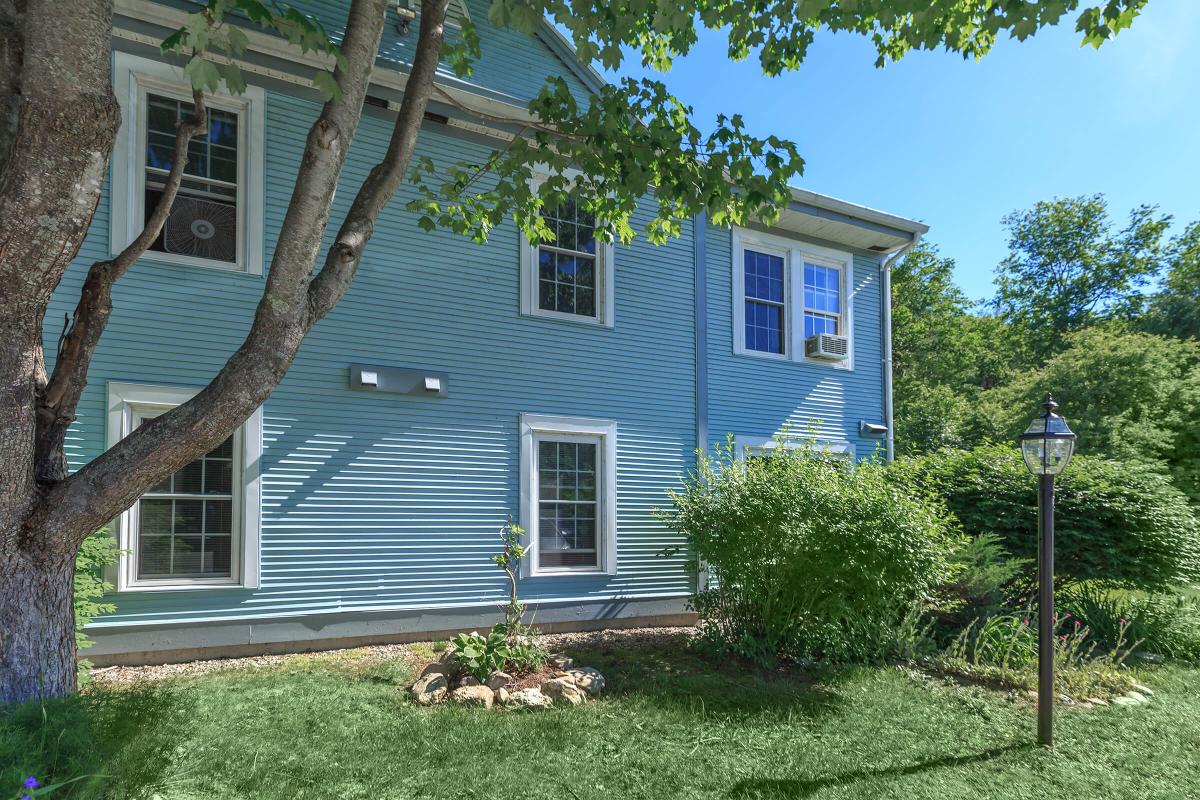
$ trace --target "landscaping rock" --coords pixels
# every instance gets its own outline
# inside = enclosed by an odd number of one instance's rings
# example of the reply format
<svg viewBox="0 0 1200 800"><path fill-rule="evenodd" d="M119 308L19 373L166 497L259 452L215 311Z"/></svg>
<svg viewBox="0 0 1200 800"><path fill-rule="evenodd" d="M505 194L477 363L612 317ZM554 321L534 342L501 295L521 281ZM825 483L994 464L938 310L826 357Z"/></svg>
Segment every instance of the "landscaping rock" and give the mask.
<svg viewBox="0 0 1200 800"><path fill-rule="evenodd" d="M420 677L424 677L435 674L446 675L447 673L447 669L446 665L440 662L434 662L427 665L421 673Z"/></svg>
<svg viewBox="0 0 1200 800"><path fill-rule="evenodd" d="M1144 695L1136 691L1131 691L1126 694L1126 697L1132 700L1137 703L1148 703L1148 698Z"/></svg>
<svg viewBox="0 0 1200 800"><path fill-rule="evenodd" d="M550 707L552 703L551 699L545 696L539 688L531 687L515 692L509 693L507 704L512 707L533 709L546 708Z"/></svg>
<svg viewBox="0 0 1200 800"><path fill-rule="evenodd" d="M1150 696L1154 695L1154 691L1147 687L1139 683L1132 683L1132 688L1137 692L1143 695Z"/></svg>
<svg viewBox="0 0 1200 800"><path fill-rule="evenodd" d="M1105 706L1109 705L1109 701L1102 698L1094 697L1089 698L1085 701L1095 706Z"/></svg>
<svg viewBox="0 0 1200 800"><path fill-rule="evenodd" d="M464 675L459 681L458 685L461 687L477 687L482 685L481 681L472 675Z"/></svg>
<svg viewBox="0 0 1200 800"><path fill-rule="evenodd" d="M446 675L439 673L434 673L420 678L410 689L413 700L419 705L426 706L437 704L445 698L448 688Z"/></svg>
<svg viewBox="0 0 1200 800"><path fill-rule="evenodd" d="M501 686L494 690L494 699L496 703L503 705L508 705L512 699L510 693L505 687Z"/></svg>
<svg viewBox="0 0 1200 800"><path fill-rule="evenodd" d="M513 682L513 677L507 673L500 671L494 671L489 676L485 685L494 690L499 689Z"/></svg>
<svg viewBox="0 0 1200 800"><path fill-rule="evenodd" d="M570 670L569 675L577 687L585 691L587 694L594 695L600 694L604 690L606 683L605 679L599 671L590 667L583 667Z"/></svg>
<svg viewBox="0 0 1200 800"><path fill-rule="evenodd" d="M550 698L555 702L564 702L573 705L582 704L586 699L585 693L575 685L576 684L569 677L565 678L553 678L542 683L541 688L542 693Z"/></svg>
<svg viewBox="0 0 1200 800"><path fill-rule="evenodd" d="M558 653L549 655L549 664L559 670L567 670L571 668L574 663L572 658L562 653Z"/></svg>
<svg viewBox="0 0 1200 800"><path fill-rule="evenodd" d="M483 685L473 685L469 686L460 686L451 693L451 699L455 702L472 705L479 705L485 708L491 708L494 700L493 690Z"/></svg>

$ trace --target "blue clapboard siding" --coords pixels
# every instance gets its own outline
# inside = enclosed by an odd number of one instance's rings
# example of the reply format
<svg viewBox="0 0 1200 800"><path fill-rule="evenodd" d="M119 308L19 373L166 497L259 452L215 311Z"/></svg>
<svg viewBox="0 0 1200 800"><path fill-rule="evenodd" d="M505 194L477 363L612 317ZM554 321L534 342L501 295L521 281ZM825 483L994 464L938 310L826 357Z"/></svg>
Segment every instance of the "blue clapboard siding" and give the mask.
<svg viewBox="0 0 1200 800"><path fill-rule="evenodd" d="M734 353L732 307L732 232L709 225L706 240L708 303L709 442L722 442L729 433L745 436L773 436L786 426L795 432L812 430L820 437L852 442L859 458L873 455L883 439L859 436L859 420L883 423L881 328L882 314L878 258L855 254L853 284L853 328L854 370L847 370L816 363L790 363Z"/></svg>
<svg viewBox="0 0 1200 800"><path fill-rule="evenodd" d="M442 79L453 85L468 85L519 100L522 106L535 96L549 75L562 76L575 96L580 99L586 97L587 91L570 66L534 37L512 29L493 26L488 19L489 0L467 0L468 11L482 42L480 57L475 63L472 76L459 79L447 65L440 70ZM391 5L383 33L380 51L381 61L404 72L411 63L417 36L418 23L414 21L408 34L399 33L397 23L400 19ZM344 31L349 4L347 0L292 0L289 4L318 19L335 41L340 41ZM454 42L458 36L455 26L447 26L447 39Z"/></svg>
<svg viewBox="0 0 1200 800"><path fill-rule="evenodd" d="M501 226L483 247L446 232L422 233L403 206L412 193L402 190L381 215L355 284L335 311L308 337L287 377L264 406L262 589L127 593L117 597L118 611L103 622L179 622L341 610L502 602L506 589L502 573L489 561L505 517L518 512L518 417L527 412L616 419L618 432L618 575L532 578L522 583L527 600L680 595L690 585L680 558L662 559L657 553L678 540L651 517L691 461L694 439L693 246L690 237L659 248L640 241L615 253L616 326L612 330L518 315L518 233L512 225ZM72 464L81 464L104 447L105 383L110 380L202 386L241 342L262 289L263 278L142 261L117 285L111 322L96 356L70 443ZM276 92L267 92L265 259L269 262L315 103ZM450 373L450 397L435 400L349 390L347 368L353 362L426 368ZM346 209L361 178L385 149L391 120L367 115L354 144L336 203L335 220ZM50 353L64 312L73 306L87 262L106 255L107 193L79 258L56 295L45 327ZM435 124L422 137L420 154L480 159L488 148L456 138Z"/></svg>

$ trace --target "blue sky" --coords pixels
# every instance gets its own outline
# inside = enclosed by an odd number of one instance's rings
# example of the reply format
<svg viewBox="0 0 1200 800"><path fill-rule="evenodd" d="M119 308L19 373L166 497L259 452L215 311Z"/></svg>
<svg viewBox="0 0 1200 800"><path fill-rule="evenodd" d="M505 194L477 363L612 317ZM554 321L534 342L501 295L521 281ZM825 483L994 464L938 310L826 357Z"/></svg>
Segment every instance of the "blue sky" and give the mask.
<svg viewBox="0 0 1200 800"><path fill-rule="evenodd" d="M663 79L678 97L695 107L697 121L704 130L719 112L742 112L755 134L774 133L797 141L808 165L799 186L927 222L942 254L958 260L957 280L974 299L990 294L993 268L1007 250L1000 217L1044 198L1098 192L1107 194L1113 215L1120 221L1135 204L1150 203L1175 216L1177 225L1200 218L1200 27L1200 0L1153 0L1131 28L1098 50L1080 47L1073 19L1021 43L1004 40L979 63L946 53L915 52L881 70L873 67L874 53L867 39L820 33L801 70L772 80L763 76L754 60L733 64L726 59L723 38L711 33Z"/></svg>

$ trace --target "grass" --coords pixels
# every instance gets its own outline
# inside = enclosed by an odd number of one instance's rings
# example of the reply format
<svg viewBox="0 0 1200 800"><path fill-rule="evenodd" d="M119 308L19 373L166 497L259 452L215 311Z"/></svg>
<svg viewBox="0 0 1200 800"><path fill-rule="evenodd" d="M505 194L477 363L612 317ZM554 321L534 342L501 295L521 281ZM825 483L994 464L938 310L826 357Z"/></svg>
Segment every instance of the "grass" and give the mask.
<svg viewBox="0 0 1200 800"><path fill-rule="evenodd" d="M1200 796L1200 670L1164 666L1138 675L1157 690L1150 705L1060 712L1057 749L1049 753L1031 745L1035 715L1029 706L986 689L958 687L897 668L852 668L800 675L760 673L726 663L715 666L681 647L575 652L579 662L598 666L609 679L610 695L588 706L533 713L493 712L463 708L417 709L404 698L405 662L308 656L272 668L219 672L120 689L97 686L72 701L0 712L0 798L7 800L28 772L56 780L93 774L52 797L174 800L446 798L906 798L1164 798Z"/></svg>

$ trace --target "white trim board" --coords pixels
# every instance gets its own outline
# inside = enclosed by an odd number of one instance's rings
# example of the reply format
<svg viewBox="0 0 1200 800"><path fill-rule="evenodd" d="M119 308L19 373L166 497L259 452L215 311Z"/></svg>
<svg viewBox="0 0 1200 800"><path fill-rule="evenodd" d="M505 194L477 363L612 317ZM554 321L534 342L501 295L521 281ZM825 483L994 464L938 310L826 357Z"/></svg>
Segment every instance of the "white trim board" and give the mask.
<svg viewBox="0 0 1200 800"><path fill-rule="evenodd" d="M181 67L115 50L112 58L114 90L121 108L122 123L112 157L112 191L109 226L109 244L112 255L120 252L142 231L144 216L145 147L146 109L142 97L149 91L186 100L190 98L190 82ZM239 114L237 226L238 230L238 259L232 263L148 250L139 260L200 267L261 276L263 269L265 92L261 87L247 86L245 93L237 98L223 92L207 95L206 101L210 107Z"/></svg>
<svg viewBox="0 0 1200 800"><path fill-rule="evenodd" d="M520 496L521 522L526 531L524 543L529 549L521 564L522 578L552 575L589 575L602 574L615 575L617 571L616 482L616 448L617 426L616 421L522 413L520 417ZM538 543L538 492L536 443L542 435L561 437L586 437L599 441L600 466L598 472L597 497L600 517L597 529L598 564L594 567L542 569L539 564Z"/></svg>

